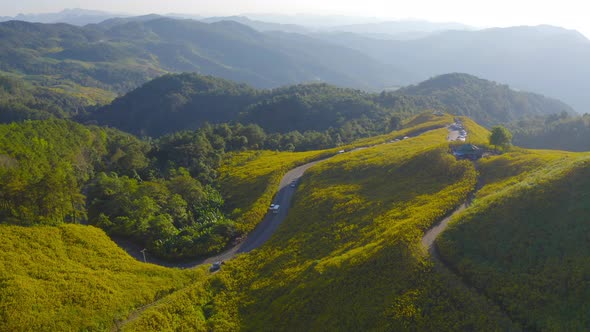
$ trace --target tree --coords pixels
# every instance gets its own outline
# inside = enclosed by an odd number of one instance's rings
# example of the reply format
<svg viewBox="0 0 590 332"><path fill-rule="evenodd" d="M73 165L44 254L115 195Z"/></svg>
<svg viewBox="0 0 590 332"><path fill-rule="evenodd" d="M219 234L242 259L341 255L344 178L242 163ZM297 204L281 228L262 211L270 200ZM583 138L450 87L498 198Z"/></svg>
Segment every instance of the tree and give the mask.
<svg viewBox="0 0 590 332"><path fill-rule="evenodd" d="M492 128L492 131L490 137L490 144L495 146L496 148L499 146L505 148L511 145L512 139L512 134L509 130L502 126L496 126Z"/></svg>
<svg viewBox="0 0 590 332"><path fill-rule="evenodd" d="M401 126L402 121L401 117L395 115L391 117L389 123L389 130L393 131L398 130Z"/></svg>

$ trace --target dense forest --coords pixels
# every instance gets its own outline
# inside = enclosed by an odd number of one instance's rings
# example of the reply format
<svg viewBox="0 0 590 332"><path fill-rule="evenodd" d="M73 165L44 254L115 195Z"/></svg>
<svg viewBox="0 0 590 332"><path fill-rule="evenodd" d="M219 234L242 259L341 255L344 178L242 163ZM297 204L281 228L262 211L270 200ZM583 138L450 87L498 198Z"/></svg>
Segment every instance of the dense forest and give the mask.
<svg viewBox="0 0 590 332"><path fill-rule="evenodd" d="M265 88L318 80L336 83L341 85L368 88L376 84L382 87L401 84L400 74L393 66L383 65L358 51L324 42L305 36L292 37L261 33L237 22L225 21L208 24L199 21L175 19L153 16L108 20L102 23L80 27L64 24L46 24L12 21L0 23L0 32L3 42L0 46L0 71L21 75L28 80L42 79L42 84L49 87L65 84L74 84L119 93L124 93L166 72L199 72L227 78Z"/></svg>
<svg viewBox="0 0 590 332"><path fill-rule="evenodd" d="M489 126L501 123L506 123L533 116L546 115L565 112L572 114L576 112L568 105L560 101L532 93L512 90L509 86L481 79L471 75L463 74L448 74L438 76L414 86L402 88L397 91L398 95L419 96L425 96L434 98L446 106L447 110L453 113L469 116L481 124Z"/></svg>
<svg viewBox="0 0 590 332"><path fill-rule="evenodd" d="M223 198L219 191L219 168L227 152L265 149L290 151L329 147L335 144L329 136L309 133L266 134L258 125L225 124L209 125L194 131L185 131L163 136L155 140L140 140L133 136L113 129L81 125L68 120L49 119L0 125L0 218L3 223L18 225L58 225L62 223L87 223L98 226L112 235L122 236L145 246L156 256L173 259L211 255L222 250L234 239L239 236L241 227L231 220Z"/></svg>
<svg viewBox="0 0 590 332"><path fill-rule="evenodd" d="M83 126L67 120L46 120L42 121L29 121L0 126L0 217L3 223L18 225L58 225L62 223L89 223L100 227L111 234L127 237L147 246L152 253L160 257L173 258L202 256L221 251L236 235L234 223L226 217L223 198L217 190L218 180L217 170L225 152L256 147L248 144L248 127L209 127L196 132L179 133L151 142L145 142L117 130Z"/></svg>
<svg viewBox="0 0 590 332"><path fill-rule="evenodd" d="M375 94L323 84L307 84L269 90L257 90L248 86L221 79L194 74L164 75L154 80L88 115L83 121L112 126L139 135L156 136L181 130L198 128L205 123L218 123L232 121L257 124L270 133L278 133L315 131L319 132L336 131L342 141L347 142L359 138L383 133L396 127L398 120L428 109L435 109L461 115L467 115L485 124L503 123L531 116L574 111L570 107L558 101L533 94L514 91L505 86L464 74L451 74L434 78L417 86L410 87L394 92Z"/></svg>
<svg viewBox="0 0 590 332"><path fill-rule="evenodd" d="M523 120L511 124L511 128L514 133L514 143L519 146L530 148L545 149L552 149L574 151L590 151L590 114L578 115L572 115L565 112L560 114L554 114L544 117L536 117Z"/></svg>
<svg viewBox="0 0 590 332"><path fill-rule="evenodd" d="M78 86L55 86L50 88L28 82L17 77L0 75L0 123L7 123L29 119L46 119L54 117L59 118L70 118L84 113L96 106L94 105L108 103L113 97L110 93L97 89L85 88Z"/></svg>

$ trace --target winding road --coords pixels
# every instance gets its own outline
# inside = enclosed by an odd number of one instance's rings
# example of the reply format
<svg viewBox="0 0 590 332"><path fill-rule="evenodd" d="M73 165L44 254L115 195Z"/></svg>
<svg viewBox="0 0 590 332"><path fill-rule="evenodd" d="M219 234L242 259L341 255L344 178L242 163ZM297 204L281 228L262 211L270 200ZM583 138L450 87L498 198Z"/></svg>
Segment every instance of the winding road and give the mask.
<svg viewBox="0 0 590 332"><path fill-rule="evenodd" d="M245 240L224 252L212 257L178 264L150 259L150 263L173 267L190 268L205 264L209 264L220 261L226 261L231 259L239 253L247 253L261 246L268 241L281 224L286 218L294 195L301 178L308 169L321 162L334 157L333 156L308 163L293 169L286 173L281 180L276 194L272 203L281 205L278 213L267 213L265 217L248 236ZM435 263L435 269L445 270L449 273L455 274L460 286L470 289L480 296L485 296L462 280L461 276L453 272L441 259L438 253L434 242L447 227L452 218L466 209L471 204L472 193L465 203L461 204L454 212L426 232L421 241L422 246L428 251ZM119 331L121 327L138 318L141 313L148 308L153 306L163 300L161 299L136 310L124 321L118 322L111 331ZM138 248L132 251L131 243L121 243L117 242L135 258L140 259ZM459 131L449 129L447 141L455 141L459 135ZM353 149L345 153L349 153L372 147L368 146ZM500 311L509 317L501 307ZM290 186L292 182L296 183L295 187Z"/></svg>
<svg viewBox="0 0 590 332"><path fill-rule="evenodd" d="M150 263L168 267L185 268L193 268L205 264L210 264L221 261L226 261L231 259L240 253L247 253L263 245L274 233L283 221L287 217L291 202L297 188L289 185L294 181L298 184L300 179L307 170L317 164L333 157L331 156L326 158L308 163L295 168L287 172L281 180L276 194L272 203L281 205L278 213L267 213L264 218L248 236L245 240L221 253L208 258L202 258L181 262L171 262L159 259L150 255L148 251L146 254L147 262ZM119 237L112 237L113 241L115 242L130 255L139 261L143 261L144 257L142 251L142 247L127 239ZM393 140L379 144L355 148L344 153L350 153L363 150L377 145L392 144ZM448 141L454 141L459 135L459 131L449 131ZM432 238L430 246L434 240L446 227L447 221L440 229L438 233L429 233ZM422 132L418 132L407 136L412 137L416 137L430 131L428 130Z"/></svg>

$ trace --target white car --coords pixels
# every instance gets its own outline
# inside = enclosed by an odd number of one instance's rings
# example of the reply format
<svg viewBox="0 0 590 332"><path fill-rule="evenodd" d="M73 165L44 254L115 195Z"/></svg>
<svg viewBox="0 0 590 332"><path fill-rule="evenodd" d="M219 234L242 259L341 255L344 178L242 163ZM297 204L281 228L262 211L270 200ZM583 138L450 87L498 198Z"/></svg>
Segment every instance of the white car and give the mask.
<svg viewBox="0 0 590 332"><path fill-rule="evenodd" d="M269 209L272 213L277 214L279 211L280 205L276 204L271 204L269 208Z"/></svg>

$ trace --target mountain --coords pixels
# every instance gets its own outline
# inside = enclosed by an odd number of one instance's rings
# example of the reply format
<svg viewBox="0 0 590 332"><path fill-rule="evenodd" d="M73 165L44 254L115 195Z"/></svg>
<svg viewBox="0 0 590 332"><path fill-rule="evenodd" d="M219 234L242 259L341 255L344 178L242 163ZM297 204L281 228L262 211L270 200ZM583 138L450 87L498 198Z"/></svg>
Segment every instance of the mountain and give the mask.
<svg viewBox="0 0 590 332"><path fill-rule="evenodd" d="M465 115L475 119L480 123L489 126L500 123L507 123L523 118L541 115L547 115L565 112L570 114L575 112L570 106L560 101L532 93L512 90L509 86L481 79L471 75L454 73L438 76L416 85L403 88L396 91L398 95L431 97L435 98L457 114Z"/></svg>
<svg viewBox="0 0 590 332"><path fill-rule="evenodd" d="M391 21L372 23L359 24L335 26L323 29L328 32L346 32L383 39L389 39L406 40L423 38L431 34L452 30L474 30L474 28L460 23L441 23L417 20L400 20L398 21Z"/></svg>
<svg viewBox="0 0 590 332"><path fill-rule="evenodd" d="M524 26L522 27L498 28L475 31L450 31L434 34L422 39L403 41L382 40L346 35L326 35L323 40L359 50L384 63L395 64L401 68L410 68L417 81L449 72L464 72L488 79L507 83L515 88L539 93L562 100L573 106L579 113L590 109L590 97L583 92L590 74L590 41L577 31L549 26Z"/></svg>
<svg viewBox="0 0 590 332"><path fill-rule="evenodd" d="M266 88L304 82L329 82L344 86L368 89L388 87L407 80L403 72L390 65L384 65L356 50L330 44L302 35L283 33L262 33L236 22L224 21L209 24L192 20L182 20L150 16L112 19L99 24L83 27L61 24L44 24L15 21L0 23L0 32L3 42L0 46L0 70L20 75L29 80L43 78L42 84L53 86L68 82L123 93L155 77L167 72L195 72L222 77Z"/></svg>
<svg viewBox="0 0 590 332"><path fill-rule="evenodd" d="M193 74L165 75L150 82L90 114L83 120L114 127L140 135L156 136L181 130L198 128L205 123L219 123L232 121L257 124L269 132L280 132L335 129L360 126L373 134L386 131L392 115L408 116L429 109L436 109L473 117L488 125L508 122L530 116L573 111L570 107L558 101L534 94L514 91L505 86L464 74L443 75L417 85L390 92L374 94L322 84L299 85L270 90L258 90L249 86L221 79Z"/></svg>
<svg viewBox="0 0 590 332"><path fill-rule="evenodd" d="M56 13L30 14L19 14L13 17L0 17L0 21L7 21L14 20L31 22L42 23L65 23L79 26L83 26L89 24L98 23L111 18L118 17L122 17L126 15L112 13L100 11L75 8L76 9L64 9L63 11Z"/></svg>
<svg viewBox="0 0 590 332"><path fill-rule="evenodd" d="M202 22L209 23L213 23L223 21L233 21L250 27L258 31L264 32L265 31L280 31L284 32L306 34L310 32L309 28L303 26L292 24L284 24L267 22L249 19L248 17L244 16L230 16L226 17L213 17L201 19Z"/></svg>

